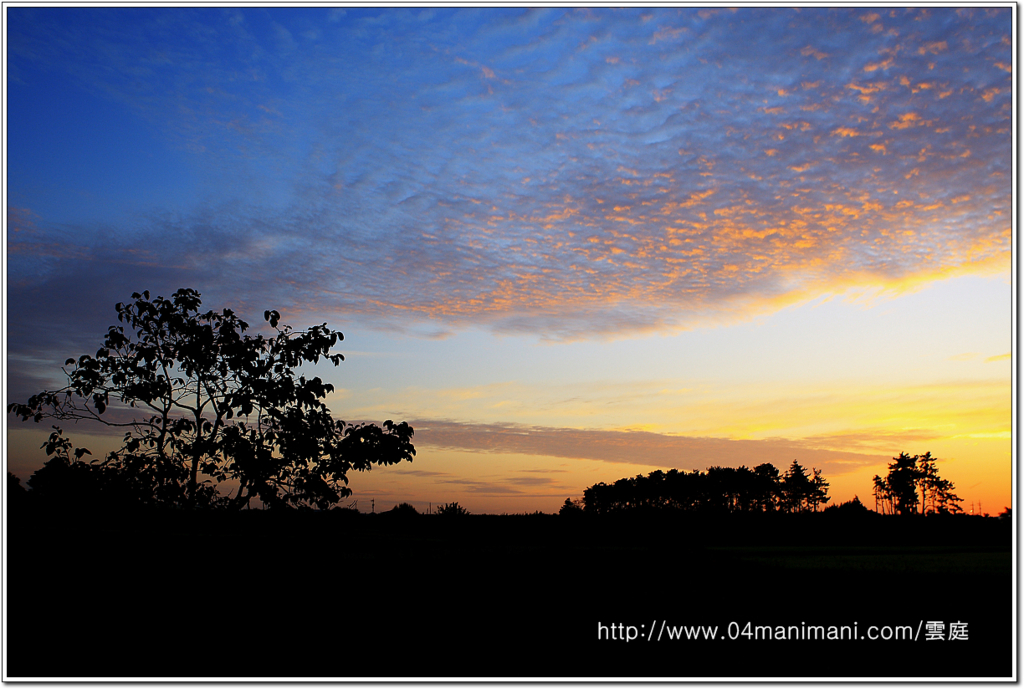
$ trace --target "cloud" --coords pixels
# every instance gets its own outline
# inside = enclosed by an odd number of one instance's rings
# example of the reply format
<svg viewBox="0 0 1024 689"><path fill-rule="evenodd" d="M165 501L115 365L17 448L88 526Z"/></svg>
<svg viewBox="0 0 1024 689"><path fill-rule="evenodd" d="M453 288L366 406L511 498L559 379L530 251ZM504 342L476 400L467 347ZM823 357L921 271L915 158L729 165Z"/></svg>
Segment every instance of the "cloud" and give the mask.
<svg viewBox="0 0 1024 689"><path fill-rule="evenodd" d="M111 304L141 287L170 292L185 284L226 302L353 318L383 329L415 327L445 332L474 325L505 333L540 332L553 339L596 338L735 320L853 285L900 285L903 281L1010 266L1010 75L998 65L1011 63L1010 47L979 37L1009 32L1008 12L968 21L942 8L892 19L893 27L913 26L920 40L891 57L893 37L872 32L871 12L856 10L748 8L703 16L697 11L438 11L432 15L369 7L324 22L322 13L271 11L269 22L239 21L215 13L91 14L81 27L15 11L10 48L15 70L41 65L65 71L84 88L130 108L195 156L193 163L217 183L194 206L165 208L157 202L102 228L49 221L46 208L32 204L35 233L9 244L15 299L27 314L65 300L57 318L80 323L72 305L92 299ZM316 25L324 39L298 50L292 36ZM863 65L883 64L867 83L846 87ZM132 71L154 50L167 58L147 61L145 76ZM942 88L907 91L923 77Z"/></svg>
<svg viewBox="0 0 1024 689"><path fill-rule="evenodd" d="M833 474L840 474L878 463L889 457L892 451L879 448L935 437L923 431L903 433L868 432L830 435L797 440L776 439L756 440L737 440L721 438L675 436L639 431L616 431L558 428L503 423L497 424L467 424L450 421L418 419L410 422L416 430L417 444L430 447L481 452L527 454L679 468L684 470L703 469L711 465L732 466L754 466L767 461L785 469L795 458L806 465L824 469ZM841 440L860 451L838 451L822 447Z"/></svg>
<svg viewBox="0 0 1024 689"><path fill-rule="evenodd" d="M833 448L838 446L846 447L855 452L866 452L892 454L908 447L912 447L945 437L944 435L928 429L915 429L892 431L885 429L876 428L836 433L819 434L808 436L799 441L804 447L814 447Z"/></svg>
<svg viewBox="0 0 1024 689"><path fill-rule="evenodd" d="M46 366L49 362L30 356L9 355L6 362L5 373L7 392L7 403L26 403L30 397L42 391L58 389L66 384L67 380L59 368Z"/></svg>
<svg viewBox="0 0 1024 689"><path fill-rule="evenodd" d="M437 479L437 483L459 486L462 491L483 496L522 495L523 491L507 484L513 482L508 479L497 481L490 481L466 478L460 478L453 477L449 478L441 478Z"/></svg>
<svg viewBox="0 0 1024 689"><path fill-rule="evenodd" d="M529 487L536 487L556 485L556 481L553 479L545 477L516 477L512 476L505 479L506 482L511 483L515 485Z"/></svg>
<svg viewBox="0 0 1024 689"><path fill-rule="evenodd" d="M272 23L279 51L283 53L289 53L295 49L296 44L291 32L285 27L278 23Z"/></svg>
<svg viewBox="0 0 1024 689"><path fill-rule="evenodd" d="M401 466L393 470L398 474L405 476L410 476L422 478L441 478L451 476L451 475L445 472L441 472L422 470L411 470Z"/></svg>
<svg viewBox="0 0 1024 689"><path fill-rule="evenodd" d="M513 475L468 477L445 472L410 469L403 465L388 470L396 477L412 477L429 481L435 491L446 486L454 486L460 491L481 496L501 496L534 497L547 494L542 489L567 489L557 479L546 475L540 476L518 476L514 474L563 474L568 472L562 469L527 469L512 471Z"/></svg>

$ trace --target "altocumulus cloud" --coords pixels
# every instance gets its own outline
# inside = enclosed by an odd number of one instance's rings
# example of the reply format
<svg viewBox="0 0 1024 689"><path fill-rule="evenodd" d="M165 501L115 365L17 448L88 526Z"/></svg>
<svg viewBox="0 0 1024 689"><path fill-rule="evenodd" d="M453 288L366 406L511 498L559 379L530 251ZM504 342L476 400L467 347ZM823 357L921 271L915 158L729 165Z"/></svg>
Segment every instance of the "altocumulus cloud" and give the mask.
<svg viewBox="0 0 1024 689"><path fill-rule="evenodd" d="M356 317L383 328L430 322L449 328L481 324L499 332L540 332L551 338L599 337L745 315L793 299L858 285L879 285L1010 265L1011 9L883 8L867 9L437 9L349 9L343 14L317 9L96 10L83 13L13 11L9 46L12 79L31 79L36 70L58 71L72 84L132 109L215 182L192 204L153 201L134 210L130 221L80 225L48 222L46 205L15 211L21 231L9 235L13 304L27 312L70 292L108 305L144 284L154 290L193 286L224 301ZM87 277L99 271L112 276L100 287Z"/></svg>

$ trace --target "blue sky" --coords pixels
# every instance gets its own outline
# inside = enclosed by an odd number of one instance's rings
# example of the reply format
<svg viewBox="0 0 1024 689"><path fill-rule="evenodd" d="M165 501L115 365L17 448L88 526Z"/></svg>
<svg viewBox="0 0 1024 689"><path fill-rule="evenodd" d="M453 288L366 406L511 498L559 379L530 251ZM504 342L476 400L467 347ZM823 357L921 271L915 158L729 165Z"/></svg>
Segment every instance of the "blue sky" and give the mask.
<svg viewBox="0 0 1024 689"><path fill-rule="evenodd" d="M326 321L346 332L346 364L334 373L339 417L381 421L387 413L419 421L417 471L477 478L478 509L550 508L589 484L672 462L689 468L742 463L730 442L754 442L783 467L798 448L809 464L832 467L845 500L899 451L946 453L956 477L1009 501L1010 289L1013 55L1011 7L988 8L448 8L7 8L7 209L8 385L12 399L36 392L66 356L93 349L111 319L112 304L143 288L160 295L195 286L211 308L233 307L257 323L264 308L277 308L296 326ZM388 485L400 467L353 480L366 494L438 502L443 484ZM635 433L636 456L609 458L578 433ZM536 474L571 460L564 479L515 483L511 456ZM500 428L533 438L527 452Z"/></svg>

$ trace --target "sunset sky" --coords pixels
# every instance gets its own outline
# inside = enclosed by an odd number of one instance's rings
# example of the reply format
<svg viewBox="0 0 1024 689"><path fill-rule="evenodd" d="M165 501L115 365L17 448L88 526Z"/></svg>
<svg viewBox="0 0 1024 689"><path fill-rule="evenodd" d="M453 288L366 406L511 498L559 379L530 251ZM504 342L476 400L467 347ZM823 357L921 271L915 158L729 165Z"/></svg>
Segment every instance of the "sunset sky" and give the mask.
<svg viewBox="0 0 1024 689"><path fill-rule="evenodd" d="M327 403L345 421L407 421L415 427L416 461L350 477L359 510L457 501L474 512L552 511L591 484L660 469L800 463L824 470L834 502L858 497L873 508L871 479L897 454L931 452L965 504L995 514L1011 504L1014 9L991 8L382 8L6 8L6 403L58 385L65 358L94 352L115 316L113 305L144 289L166 297L182 286L199 290L208 309L233 308L255 326L272 307L296 328L325 322L345 333L343 365L317 371L338 388ZM47 424L21 424L8 414L7 466L25 481L42 463ZM66 427L77 446L103 447L96 427Z"/></svg>

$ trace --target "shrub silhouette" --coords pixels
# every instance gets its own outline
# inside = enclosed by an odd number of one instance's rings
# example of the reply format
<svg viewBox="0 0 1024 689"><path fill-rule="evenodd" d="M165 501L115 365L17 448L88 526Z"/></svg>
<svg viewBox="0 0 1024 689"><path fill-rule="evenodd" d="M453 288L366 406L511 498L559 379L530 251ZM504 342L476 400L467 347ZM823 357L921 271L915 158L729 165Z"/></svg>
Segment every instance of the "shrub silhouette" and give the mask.
<svg viewBox="0 0 1024 689"><path fill-rule="evenodd" d="M453 502L442 505L436 509L436 514L446 517L460 517L469 515L470 513L467 509L461 506L457 502Z"/></svg>
<svg viewBox="0 0 1024 689"><path fill-rule="evenodd" d="M871 511L860 501L858 496L854 496L854 498L848 501L826 507L824 511L825 513L851 516L852 515L867 514Z"/></svg>
<svg viewBox="0 0 1024 689"><path fill-rule="evenodd" d="M402 503L394 506L388 513L403 516L419 516L419 513L414 506L408 503Z"/></svg>
<svg viewBox="0 0 1024 689"><path fill-rule="evenodd" d="M20 478L8 470L7 475L6 497L7 504L12 511L20 509L23 507L29 498L28 491L21 484Z"/></svg>
<svg viewBox="0 0 1024 689"><path fill-rule="evenodd" d="M144 489L129 476L121 474L97 460L85 461L85 456L91 454L86 448L74 448L70 439L64 437L61 429L55 426L47 441L41 446L49 458L44 465L31 476L26 485L33 490L28 495L32 500L49 507L69 510L120 507L127 507L140 504L144 498Z"/></svg>

